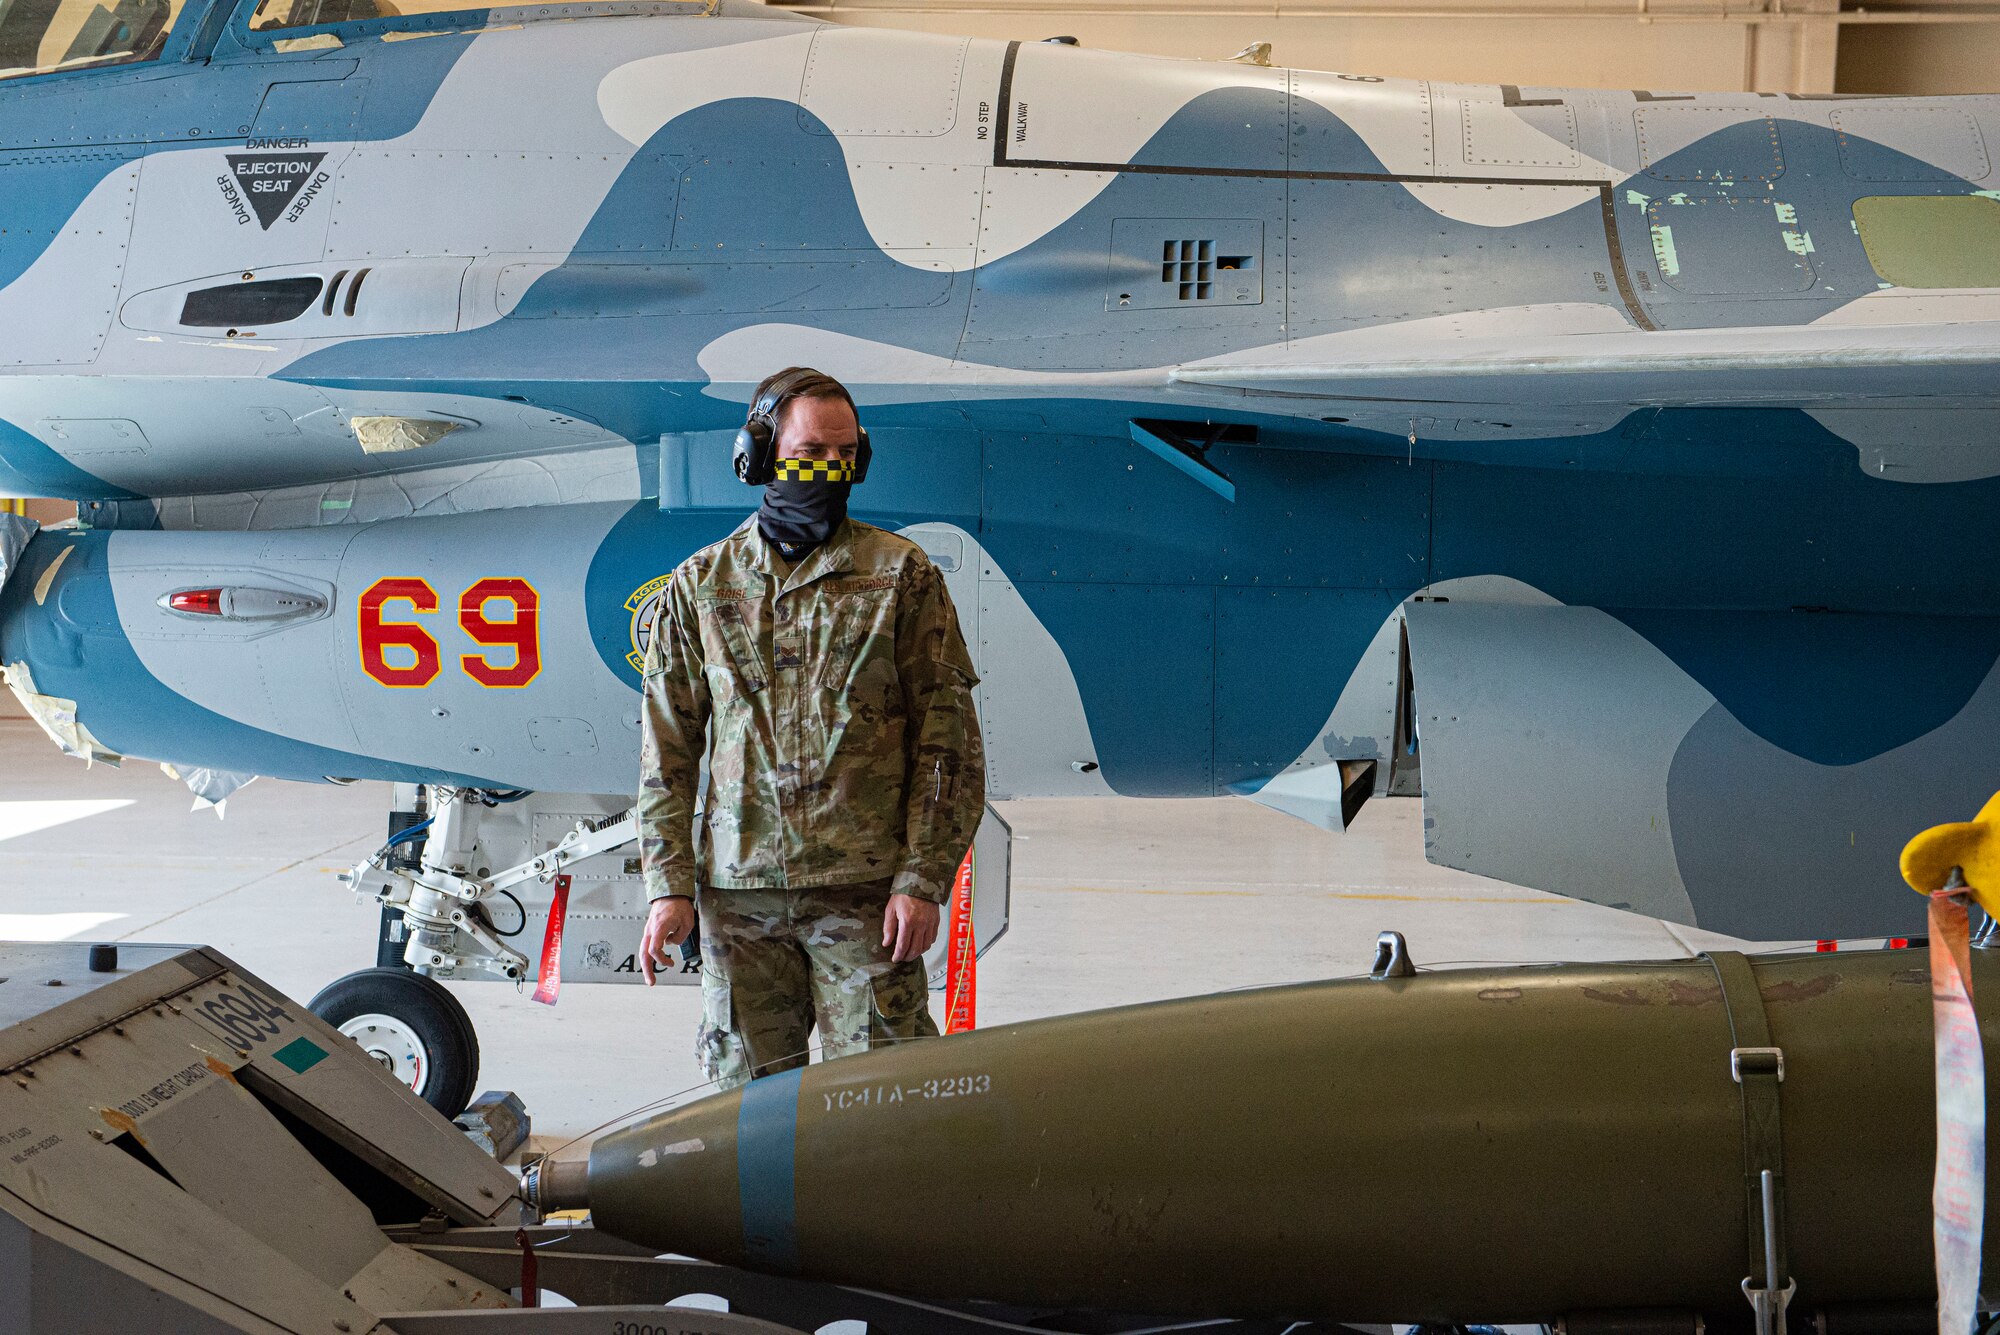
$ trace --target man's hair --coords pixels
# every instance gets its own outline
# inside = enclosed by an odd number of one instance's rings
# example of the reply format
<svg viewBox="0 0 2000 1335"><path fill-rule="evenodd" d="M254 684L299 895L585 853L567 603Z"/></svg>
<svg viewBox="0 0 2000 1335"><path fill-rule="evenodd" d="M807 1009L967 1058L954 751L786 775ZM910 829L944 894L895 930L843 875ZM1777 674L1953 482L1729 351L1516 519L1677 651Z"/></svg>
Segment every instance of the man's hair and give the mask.
<svg viewBox="0 0 2000 1335"><path fill-rule="evenodd" d="M801 399L837 399L845 402L858 418L858 410L850 393L842 383L830 376L811 368L794 366L785 368L768 377L757 386L751 400L753 408L776 386L788 381L784 398L776 407L772 415L772 426L774 433L782 429L784 415L791 402Z"/></svg>

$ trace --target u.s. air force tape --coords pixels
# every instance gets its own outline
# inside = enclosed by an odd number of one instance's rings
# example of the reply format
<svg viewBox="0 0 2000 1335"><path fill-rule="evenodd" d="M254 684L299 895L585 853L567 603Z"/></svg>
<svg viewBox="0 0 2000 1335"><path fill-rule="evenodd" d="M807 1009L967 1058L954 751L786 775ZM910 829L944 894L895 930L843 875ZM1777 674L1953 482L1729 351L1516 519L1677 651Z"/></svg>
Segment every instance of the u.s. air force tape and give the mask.
<svg viewBox="0 0 2000 1335"><path fill-rule="evenodd" d="M796 481L827 481L832 482L853 481L854 467L851 463L843 461L793 459L779 459L774 462L774 475L777 480Z"/></svg>

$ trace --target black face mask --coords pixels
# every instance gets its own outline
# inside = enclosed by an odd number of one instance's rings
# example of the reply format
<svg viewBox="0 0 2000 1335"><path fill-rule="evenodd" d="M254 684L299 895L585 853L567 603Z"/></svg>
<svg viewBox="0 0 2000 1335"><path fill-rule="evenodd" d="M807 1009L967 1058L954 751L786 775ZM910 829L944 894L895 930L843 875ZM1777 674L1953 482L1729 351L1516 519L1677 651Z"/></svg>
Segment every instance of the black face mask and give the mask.
<svg viewBox="0 0 2000 1335"><path fill-rule="evenodd" d="M828 540L846 516L848 496L852 482L778 481L767 484L756 520L764 537L778 547L787 560L797 561Z"/></svg>

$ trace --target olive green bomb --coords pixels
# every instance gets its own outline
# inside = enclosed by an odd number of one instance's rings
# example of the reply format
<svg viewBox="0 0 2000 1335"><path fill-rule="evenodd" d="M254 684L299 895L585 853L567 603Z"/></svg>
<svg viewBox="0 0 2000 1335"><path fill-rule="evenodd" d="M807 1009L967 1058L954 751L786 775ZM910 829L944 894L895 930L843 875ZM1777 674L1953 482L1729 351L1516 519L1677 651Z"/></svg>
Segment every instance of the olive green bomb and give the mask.
<svg viewBox="0 0 2000 1335"><path fill-rule="evenodd" d="M1658 1309L1706 1314L1713 1330L1748 1318L1743 1282L1762 1283L1761 1169L1772 1168L1780 1275L1796 1282L1793 1314L1867 1303L1926 1305L1934 1299L1930 1209L1934 1109L1930 978L1921 952L1889 950L1434 972L1250 990L1016 1024L813 1065L658 1115L597 1140L585 1175L564 1164L529 1186L545 1210L587 1204L597 1230L664 1252L918 1297L1175 1315L1386 1321L1536 1322L1584 1311ZM2000 977L1975 951L1975 996L1990 996Z"/></svg>

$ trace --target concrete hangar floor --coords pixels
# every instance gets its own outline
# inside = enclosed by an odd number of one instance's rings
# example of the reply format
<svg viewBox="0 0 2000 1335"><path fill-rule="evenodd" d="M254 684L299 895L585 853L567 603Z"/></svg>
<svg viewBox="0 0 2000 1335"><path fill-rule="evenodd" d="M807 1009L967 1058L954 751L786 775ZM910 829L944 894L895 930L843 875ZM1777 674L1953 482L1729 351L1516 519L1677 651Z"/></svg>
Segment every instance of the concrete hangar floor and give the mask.
<svg viewBox="0 0 2000 1335"><path fill-rule="evenodd" d="M1006 802L1001 811L1015 832L1011 928L979 965L979 1025L1267 984L1365 974L1379 930L1402 930L1419 965L1680 958L1730 939L1434 866L1422 859L1421 805L1409 799L1371 801L1346 836L1330 835L1244 800L1111 800ZM389 796L386 785L326 786L260 781L230 798L225 819L189 809L188 792L149 764L88 768L60 754L29 720L0 718L0 940L104 940L211 944L295 998L306 999L335 978L373 963L379 909L341 888L334 877L381 844ZM701 1084L692 1045L699 1014L699 987L567 985L552 1008L503 983L451 984L477 1026L483 1052L478 1088L517 1090L534 1118L533 1148L551 1148L668 1094Z"/></svg>

